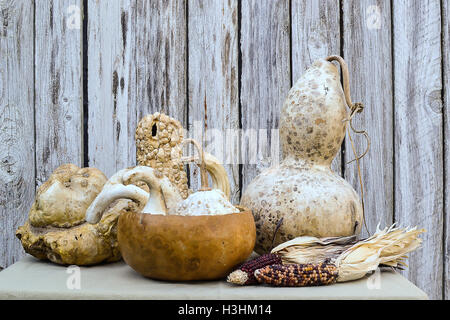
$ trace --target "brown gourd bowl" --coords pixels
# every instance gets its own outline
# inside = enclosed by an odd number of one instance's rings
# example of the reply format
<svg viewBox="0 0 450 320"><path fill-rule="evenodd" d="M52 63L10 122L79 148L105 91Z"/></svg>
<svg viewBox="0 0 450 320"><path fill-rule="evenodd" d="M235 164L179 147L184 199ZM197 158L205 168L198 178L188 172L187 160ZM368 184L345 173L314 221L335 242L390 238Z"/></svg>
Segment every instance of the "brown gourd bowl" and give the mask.
<svg viewBox="0 0 450 320"><path fill-rule="evenodd" d="M146 277L154 279L176 281L203 280L210 280L224 278L237 265L245 261L252 252L255 244L256 230L252 212L246 208L238 207L242 212L223 215L203 215L199 216L159 215L144 214L128 211L121 214L118 225L118 241L123 260L136 271Z"/></svg>

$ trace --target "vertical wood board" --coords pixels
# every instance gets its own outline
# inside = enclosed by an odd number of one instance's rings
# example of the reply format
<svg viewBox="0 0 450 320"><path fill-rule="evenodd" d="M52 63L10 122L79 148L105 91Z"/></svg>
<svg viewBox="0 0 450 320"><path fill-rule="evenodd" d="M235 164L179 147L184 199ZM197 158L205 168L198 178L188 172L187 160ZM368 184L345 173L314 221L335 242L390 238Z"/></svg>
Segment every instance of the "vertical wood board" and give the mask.
<svg viewBox="0 0 450 320"><path fill-rule="evenodd" d="M95 167L101 170L109 177L119 170L135 164L135 145L134 141L136 104L135 99L136 86L135 71L135 39L134 35L135 9L134 2L129 0L111 1L100 1L87 0L88 10L88 139L89 166Z"/></svg>
<svg viewBox="0 0 450 320"><path fill-rule="evenodd" d="M443 236L443 138L441 89L442 83L441 74L441 15L439 1L415 1L399 0L393 2L394 67L395 139L395 219L401 226L416 225L427 230L421 249L410 254L409 267L405 273L410 280L425 291L431 299L442 299L443 267L442 244Z"/></svg>
<svg viewBox="0 0 450 320"><path fill-rule="evenodd" d="M241 89L240 93L241 111L241 120L243 133L241 146L242 150L242 181L243 191L250 182L264 169L281 161L281 147L278 133L280 110L290 88L290 80L291 76L290 63L289 2L281 0L277 1L267 0L263 1L242 1L241 16L241 40L240 47L242 54Z"/></svg>
<svg viewBox="0 0 450 320"><path fill-rule="evenodd" d="M186 27L186 2L182 0L150 0L138 0L137 5L136 34L136 89L137 93L136 104L136 111L137 121L147 114L161 112L177 119L186 127L187 104L186 91L186 67L187 63L186 56Z"/></svg>
<svg viewBox="0 0 450 320"><path fill-rule="evenodd" d="M35 55L34 59L36 68L35 81L36 168L37 184L41 184L47 180L54 169L65 163L72 163L81 167L83 160L83 145L82 66L82 24L81 20L82 8L81 0L60 1L50 0L48 1L37 1L35 8Z"/></svg>
<svg viewBox="0 0 450 320"><path fill-rule="evenodd" d="M0 2L0 231L0 269L5 268L16 261L24 255L20 242L15 236L16 229L23 224L34 199L35 181L34 112L34 76L33 57L34 45L33 41L34 31L33 25L34 17L33 3L29 1Z"/></svg>
<svg viewBox="0 0 450 320"><path fill-rule="evenodd" d="M450 246L450 196L448 192L450 191L450 19L450 2L447 0L442 0L442 17L443 27L442 31L443 59L443 77L444 117L444 161L445 165L444 169L445 173L444 180L444 201L445 205L444 212L444 219L445 223L444 228L445 236L444 240L443 255L444 280L443 285L443 299L450 299Z"/></svg>
<svg viewBox="0 0 450 320"><path fill-rule="evenodd" d="M216 129L213 131L209 131L208 142L205 149L215 155L223 163L228 174L231 186L231 198L234 203L238 202L240 193L239 186L240 182L239 161L240 157L239 142L239 93L238 80L239 74L238 57L238 0L222 1L217 0L209 1L189 0L188 5L188 81L189 129L191 137L201 142L205 119L205 108L207 118L206 123L208 129ZM195 191L199 186L199 169L195 166L191 166L191 186Z"/></svg>

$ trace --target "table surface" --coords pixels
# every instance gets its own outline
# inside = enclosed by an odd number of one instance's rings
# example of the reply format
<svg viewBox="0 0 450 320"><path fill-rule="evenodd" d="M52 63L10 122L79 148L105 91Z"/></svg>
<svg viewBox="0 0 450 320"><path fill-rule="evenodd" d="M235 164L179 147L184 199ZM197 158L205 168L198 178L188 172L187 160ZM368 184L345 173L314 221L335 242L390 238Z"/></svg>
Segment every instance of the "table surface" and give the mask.
<svg viewBox="0 0 450 320"><path fill-rule="evenodd" d="M0 299L164 299L168 300L211 299L225 300L252 299L268 300L283 299L297 300L304 299L428 299L426 294L398 273L389 270L377 273L362 279L355 281L319 287L289 288L280 288L256 285L252 286L235 286L223 281L181 282L167 282L148 279L141 276L123 262L87 267L81 267L76 270L46 262L40 261L28 255L27 257L0 272ZM80 289L74 288L74 280L78 273Z"/></svg>

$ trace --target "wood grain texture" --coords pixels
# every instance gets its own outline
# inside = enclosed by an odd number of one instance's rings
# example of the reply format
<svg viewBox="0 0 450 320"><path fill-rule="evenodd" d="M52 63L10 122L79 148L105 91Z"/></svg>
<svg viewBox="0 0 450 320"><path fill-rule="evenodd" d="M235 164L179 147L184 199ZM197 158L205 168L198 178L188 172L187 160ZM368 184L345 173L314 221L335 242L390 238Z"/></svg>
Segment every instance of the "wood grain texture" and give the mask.
<svg viewBox="0 0 450 320"><path fill-rule="evenodd" d="M0 231L0 269L8 266L16 261L24 255L20 242L15 236L16 228L23 224L34 199L35 185L34 122L33 115L34 97L33 60L33 35L33 20L34 16L33 3L29 1L0 2Z"/></svg>
<svg viewBox="0 0 450 320"><path fill-rule="evenodd" d="M208 142L206 146L206 151L210 152L221 160L229 176L231 187L231 198L234 203L238 202L240 193L239 186L240 181L239 162L239 93L238 78L239 74L238 65L238 9L237 0L224 1L216 0L212 1L190 0L188 4L188 84L189 130L192 137L201 142L206 110L207 128L216 130L209 132ZM199 185L199 169L195 166L191 166L191 186L195 191Z"/></svg>
<svg viewBox="0 0 450 320"><path fill-rule="evenodd" d="M80 19L82 4L80 0L62 1L48 0L50 1L37 1L35 8L35 90L36 160L36 173L38 185L46 181L55 168L65 163L73 163L80 166L83 158L82 137L83 112L82 103L82 25L77 23L76 19Z"/></svg>
<svg viewBox="0 0 450 320"><path fill-rule="evenodd" d="M278 163L281 159L281 149L278 131L280 111L283 103L291 86L290 53L289 2L282 0L266 0L262 1L243 1L241 9L241 41L240 46L242 54L241 89L240 99L241 105L241 120L243 133L241 146L242 150L242 184L243 190L262 170Z"/></svg>
<svg viewBox="0 0 450 320"><path fill-rule="evenodd" d="M450 218L450 197L449 193L450 189L450 0L442 0L442 17L443 27L442 31L443 59L443 75L444 119L444 145L445 181L444 189L445 203L444 213L445 221L444 228L445 232L443 257L444 279L443 298L447 300L450 299Z"/></svg>
<svg viewBox="0 0 450 320"><path fill-rule="evenodd" d="M135 32L135 21L136 9L134 1L127 0L113 1L102 1L88 0L88 99L89 103L88 130L88 140L89 166L95 167L101 170L109 177L119 170L135 164L135 141L134 136L136 124L136 97Z"/></svg>
<svg viewBox="0 0 450 320"><path fill-rule="evenodd" d="M149 113L162 112L176 118L186 127L187 104L186 85L186 68L187 64L186 55L186 27L186 3L182 0L137 0L136 37L136 88L137 94L136 107L137 121Z"/></svg>
<svg viewBox="0 0 450 320"><path fill-rule="evenodd" d="M427 230L422 247L410 255L409 267L405 273L409 279L426 292L431 299L441 299L443 279L443 173L443 122L441 94L442 85L441 72L441 16L439 1L415 1L401 0L393 2L394 65L395 141L395 219L401 226L416 225Z"/></svg>
<svg viewBox="0 0 450 320"><path fill-rule="evenodd" d="M292 79L294 84L300 78L305 71L315 60L335 54L340 55L340 39L341 35L340 26L340 12L339 1L331 0L321 1L299 0L291 0L292 66ZM336 172L342 175L341 153L339 153L332 163L332 169Z"/></svg>
<svg viewBox="0 0 450 320"><path fill-rule="evenodd" d="M391 25L391 9L389 0L380 0L373 2L367 2L354 0L344 1L343 12L343 33L344 37L343 46L344 57L349 67L352 102L362 102L365 107L364 111L354 117L353 124L356 129L365 129L371 138L370 152L360 162L364 190L365 216L369 234L373 234L380 222L380 227L389 226L393 223L393 178L394 174L393 163L393 111ZM345 177L353 186L361 197L359 180L356 161L345 166ZM364 137L351 132L358 154L362 154L366 148L367 143ZM354 159L351 143L347 136L345 158L346 163ZM368 236L364 226L362 236Z"/></svg>

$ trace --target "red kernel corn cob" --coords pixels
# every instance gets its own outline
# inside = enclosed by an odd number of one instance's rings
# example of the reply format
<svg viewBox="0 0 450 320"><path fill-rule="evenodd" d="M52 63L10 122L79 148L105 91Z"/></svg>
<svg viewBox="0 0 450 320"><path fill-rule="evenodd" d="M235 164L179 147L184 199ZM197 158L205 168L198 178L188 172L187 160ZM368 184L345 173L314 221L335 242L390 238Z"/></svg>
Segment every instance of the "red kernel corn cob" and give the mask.
<svg viewBox="0 0 450 320"><path fill-rule="evenodd" d="M282 264L271 265L264 267L255 271L255 277L258 282L275 286L293 287L314 286L327 285L336 282L338 275L337 267L333 264L329 263L322 263L318 264L296 264L280 265Z"/></svg>
<svg viewBox="0 0 450 320"><path fill-rule="evenodd" d="M248 285L257 283L254 273L258 269L274 264L281 264L282 261L279 255L270 253L269 254L265 254L244 263L236 270L231 273L227 278L227 282L240 285Z"/></svg>

